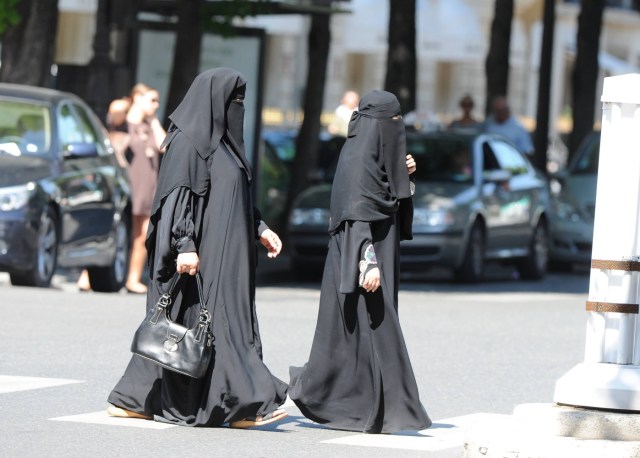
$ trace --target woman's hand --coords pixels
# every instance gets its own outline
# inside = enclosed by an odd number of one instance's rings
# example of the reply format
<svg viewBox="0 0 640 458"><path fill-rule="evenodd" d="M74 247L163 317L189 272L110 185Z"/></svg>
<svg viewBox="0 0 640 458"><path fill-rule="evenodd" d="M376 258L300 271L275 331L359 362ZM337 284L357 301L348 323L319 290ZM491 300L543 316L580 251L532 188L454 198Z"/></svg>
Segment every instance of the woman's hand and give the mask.
<svg viewBox="0 0 640 458"><path fill-rule="evenodd" d="M199 255L195 252L179 253L176 260L176 271L179 273L186 273L193 276L199 271Z"/></svg>
<svg viewBox="0 0 640 458"><path fill-rule="evenodd" d="M413 174L416 170L416 163L412 155L408 154L406 157L406 161L407 169L409 174Z"/></svg>
<svg viewBox="0 0 640 458"><path fill-rule="evenodd" d="M365 277L362 286L367 292L375 292L380 285L380 271L378 267L370 269L365 275Z"/></svg>
<svg viewBox="0 0 640 458"><path fill-rule="evenodd" d="M266 229L260 236L260 241L265 248L267 249L269 258L276 258L281 251L282 247L282 243L280 239L276 233L269 229Z"/></svg>

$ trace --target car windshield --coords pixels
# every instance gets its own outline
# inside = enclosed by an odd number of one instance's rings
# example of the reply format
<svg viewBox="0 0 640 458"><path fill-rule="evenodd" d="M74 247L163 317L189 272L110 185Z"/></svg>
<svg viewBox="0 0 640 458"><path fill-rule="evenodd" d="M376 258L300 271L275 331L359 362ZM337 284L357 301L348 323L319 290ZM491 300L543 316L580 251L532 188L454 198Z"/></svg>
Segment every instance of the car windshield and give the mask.
<svg viewBox="0 0 640 458"><path fill-rule="evenodd" d="M49 154L51 142L51 120L47 106L36 104L36 103L6 99L0 99L0 154L8 154L16 156L29 155L44 156Z"/></svg>
<svg viewBox="0 0 640 458"><path fill-rule="evenodd" d="M581 149L581 153L577 154L575 159L570 166L571 172L574 174L586 175L591 174L597 174L599 158L600 135L593 135L588 137Z"/></svg>
<svg viewBox="0 0 640 458"><path fill-rule="evenodd" d="M268 131L263 133L263 137L268 146L272 148L273 153L283 162L292 162L295 155L295 134L285 131Z"/></svg>
<svg viewBox="0 0 640 458"><path fill-rule="evenodd" d="M457 138L453 137L433 138L407 137L407 152L413 156L417 165L415 176L417 180L427 182L431 181L469 183L473 180L472 168L471 141L467 138Z"/></svg>

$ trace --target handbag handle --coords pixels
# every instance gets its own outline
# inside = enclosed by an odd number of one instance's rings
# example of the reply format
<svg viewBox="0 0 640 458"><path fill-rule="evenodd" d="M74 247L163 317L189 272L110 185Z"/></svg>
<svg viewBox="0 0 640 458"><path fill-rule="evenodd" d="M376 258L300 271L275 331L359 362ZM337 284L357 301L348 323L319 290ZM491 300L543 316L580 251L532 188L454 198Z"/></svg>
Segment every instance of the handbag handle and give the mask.
<svg viewBox="0 0 640 458"><path fill-rule="evenodd" d="M212 320L212 315L205 306L205 302L201 276L198 271L195 276L199 299L200 313L199 322L202 324L209 325ZM183 277L189 274L183 274L176 272L171 281L168 291L161 296L158 301L158 305L164 308L168 312L168 307L172 304L175 288L176 286Z"/></svg>

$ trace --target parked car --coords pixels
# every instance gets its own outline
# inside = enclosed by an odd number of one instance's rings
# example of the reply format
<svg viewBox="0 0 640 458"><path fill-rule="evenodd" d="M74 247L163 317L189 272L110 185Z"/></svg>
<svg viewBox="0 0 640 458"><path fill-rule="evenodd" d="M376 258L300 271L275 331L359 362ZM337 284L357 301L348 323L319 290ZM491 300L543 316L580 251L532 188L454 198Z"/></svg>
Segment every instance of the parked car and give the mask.
<svg viewBox="0 0 640 458"><path fill-rule="evenodd" d="M548 261L548 236L547 213L549 206L549 193L548 182L510 142L498 136L479 133L465 133L437 132L427 133L407 132L407 151L415 157L417 167L414 200L413 240L401 242L401 262L404 270L424 270L434 266L450 268L458 280L474 282L482 278L486 260L515 263L523 279L539 279L545 275ZM294 272L321 265L327 252L329 209L332 175L326 182L309 188L298 197L289 220L289 246Z"/></svg>
<svg viewBox="0 0 640 458"><path fill-rule="evenodd" d="M286 221L285 208L291 180L291 170L296 151L296 141L297 131L291 130L265 130L262 134L262 140L259 152L259 176L257 182L257 206L261 210L263 218L277 232L285 229ZM333 136L327 133L321 133L317 167L315 174L317 180L322 180L338 155L345 140L343 137Z"/></svg>
<svg viewBox="0 0 640 458"><path fill-rule="evenodd" d="M600 132L593 132L586 137L565 169L555 174L553 178L559 183L560 190L552 195L552 211L550 215L550 230L551 234L550 253L550 261L553 268L559 270L570 270L574 263L587 263L591 261L595 210L597 175L600 145Z"/></svg>
<svg viewBox="0 0 640 458"><path fill-rule="evenodd" d="M128 268L130 240L130 191L125 171L119 167L103 126L91 109L80 98L68 93L22 85L0 84L0 270L9 273L12 284L45 287L49 285L57 266L87 268L92 288L97 291L117 291L124 285Z"/></svg>

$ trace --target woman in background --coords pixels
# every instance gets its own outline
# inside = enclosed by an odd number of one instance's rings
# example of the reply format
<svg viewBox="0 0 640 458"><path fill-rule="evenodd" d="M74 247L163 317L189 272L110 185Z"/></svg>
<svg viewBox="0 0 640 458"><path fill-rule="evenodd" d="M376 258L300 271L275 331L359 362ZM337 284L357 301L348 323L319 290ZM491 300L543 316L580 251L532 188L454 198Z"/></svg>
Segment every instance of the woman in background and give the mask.
<svg viewBox="0 0 640 458"><path fill-rule="evenodd" d="M147 287L141 280L147 255L145 241L153 199L157 184L158 178L159 156L161 152L161 145L165 137L166 133L156 115L159 105L159 96L158 91L140 82L133 87L130 96L131 104L126 117L128 137L128 147L125 154L128 166L132 197L132 245L129 266L129 272L125 287L131 293L143 294L147 292Z"/></svg>

